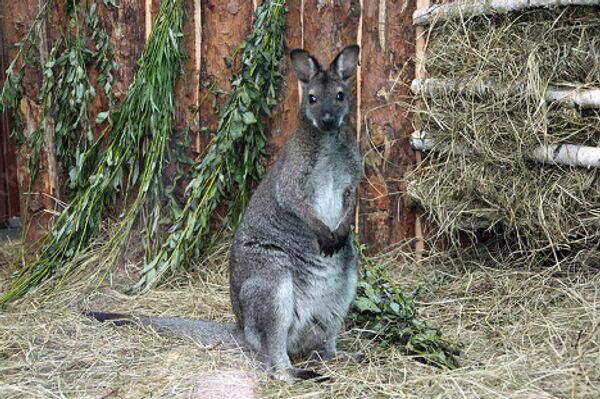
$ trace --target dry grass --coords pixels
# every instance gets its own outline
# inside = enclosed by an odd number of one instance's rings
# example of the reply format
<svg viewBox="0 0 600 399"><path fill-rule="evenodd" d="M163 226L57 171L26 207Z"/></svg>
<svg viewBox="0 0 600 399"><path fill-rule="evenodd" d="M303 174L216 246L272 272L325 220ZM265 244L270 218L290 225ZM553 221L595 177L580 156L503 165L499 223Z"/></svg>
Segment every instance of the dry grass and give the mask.
<svg viewBox="0 0 600 399"><path fill-rule="evenodd" d="M420 263L395 251L378 258L405 291L419 288L418 305L423 319L442 328L444 334L465 344L463 367L453 371L445 371L421 364L402 354L401 350L380 348L375 343L359 339L357 331L347 331L340 337L343 349L362 351L365 359L359 364L333 362L317 365L317 369L332 376L333 380L322 384L303 382L290 386L272 382L256 368L254 361L240 352L203 348L183 338L159 336L153 331L136 327L116 327L91 321L81 316L80 311L86 308L154 314L178 315L219 320L233 320L229 309L226 267L226 244L187 278L141 296L126 296L122 290L137 279L139 269L131 264L114 271L111 285L106 283L93 295L84 274L68 282L68 288L42 303L34 295L8 307L0 314L0 397L25 398L75 397L79 398L186 397L223 397L223 391L209 395L206 386L226 386L229 392L239 392L241 397L281 398L372 398L391 397L416 398L597 398L600 379L600 273L594 268L524 270L498 266L480 257L463 258L460 262L444 253L430 256ZM7 287L4 274L0 289Z"/></svg>
<svg viewBox="0 0 600 399"><path fill-rule="evenodd" d="M444 235L456 239L461 231L470 231L483 227L491 230L504 241L511 250L529 258L539 252L576 251L598 245L600 234L600 175L596 169L575 168L538 164L527 159L537 145L566 143L600 146L600 113L596 110L569 109L543 101L549 85L569 87L594 87L600 85L600 11L592 7L568 7L551 10L534 10L493 18L483 17L447 22L434 27L429 38L425 65L429 77L462 82L466 85L479 82L488 82L495 88L482 95L475 93L444 92L422 97L423 108L418 111L425 130L429 131L435 144L428 161L414 176L408 192L421 204Z"/></svg>

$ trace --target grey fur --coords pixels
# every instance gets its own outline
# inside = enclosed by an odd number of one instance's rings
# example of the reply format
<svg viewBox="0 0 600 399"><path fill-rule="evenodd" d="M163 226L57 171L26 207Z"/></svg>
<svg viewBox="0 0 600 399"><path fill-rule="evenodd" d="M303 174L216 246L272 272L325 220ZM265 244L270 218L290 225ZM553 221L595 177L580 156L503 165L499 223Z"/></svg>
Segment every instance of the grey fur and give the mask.
<svg viewBox="0 0 600 399"><path fill-rule="evenodd" d="M234 235L230 257L230 287L231 301L237 322L235 328L211 325L210 333L193 331L197 327L205 331L207 326L176 319L145 318L141 322L161 329L174 330L199 338L204 343L217 341L226 344L234 341L257 352L274 377L285 381L318 376L314 372L294 368L290 359L318 353L320 357L327 359L336 356L336 339L355 294L357 278L357 252L350 233L361 170L361 159L353 130L348 123L351 106L348 80L354 73L358 59L359 46L351 45L342 50L328 69L324 71L315 58L303 50L293 50L291 54L292 63L302 85L303 95L300 112L300 126L283 148L279 159L257 188Z"/></svg>

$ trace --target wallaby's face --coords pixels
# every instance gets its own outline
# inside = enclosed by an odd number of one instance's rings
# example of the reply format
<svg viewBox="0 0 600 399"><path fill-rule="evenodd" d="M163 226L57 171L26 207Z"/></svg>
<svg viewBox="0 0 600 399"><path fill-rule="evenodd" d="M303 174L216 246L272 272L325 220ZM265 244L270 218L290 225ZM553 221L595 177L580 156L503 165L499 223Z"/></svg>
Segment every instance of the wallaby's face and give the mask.
<svg viewBox="0 0 600 399"><path fill-rule="evenodd" d="M290 55L296 75L302 85L303 93L300 114L301 121L310 125L320 131L325 132L335 130L343 125L347 124L351 108L351 96L348 86L349 79L354 75L359 58L359 45L352 45L343 49L335 58L327 70L322 69L317 60L303 49L294 49Z"/></svg>

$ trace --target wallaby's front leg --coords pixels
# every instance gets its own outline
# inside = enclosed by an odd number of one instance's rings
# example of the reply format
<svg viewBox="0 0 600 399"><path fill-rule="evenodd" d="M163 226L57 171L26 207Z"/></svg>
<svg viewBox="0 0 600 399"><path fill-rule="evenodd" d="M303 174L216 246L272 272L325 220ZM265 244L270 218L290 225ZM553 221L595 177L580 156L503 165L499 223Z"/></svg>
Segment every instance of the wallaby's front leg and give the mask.
<svg viewBox="0 0 600 399"><path fill-rule="evenodd" d="M348 189L344 196L344 213L337 227L331 234L332 236L330 252L324 251L326 255L329 255L345 246L348 240L348 237L351 231L352 223L354 216L355 202L352 190Z"/></svg>

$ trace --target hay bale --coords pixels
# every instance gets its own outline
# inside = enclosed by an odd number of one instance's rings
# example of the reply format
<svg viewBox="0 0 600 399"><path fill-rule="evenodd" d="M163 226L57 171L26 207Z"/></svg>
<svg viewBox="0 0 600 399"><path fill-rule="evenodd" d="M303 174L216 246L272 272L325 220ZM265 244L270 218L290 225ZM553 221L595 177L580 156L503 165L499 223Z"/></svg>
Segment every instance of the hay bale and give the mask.
<svg viewBox="0 0 600 399"><path fill-rule="evenodd" d="M428 162L416 171L409 186L409 193L425 210L438 227L440 234L458 241L459 233L484 227L493 231L515 255L534 259L533 254L553 253L556 261L558 252L574 253L582 249L598 249L600 234L600 181L598 170L541 164L529 159L538 146L569 143L596 147L600 145L600 112L596 109L566 108L558 101L547 101L549 91L558 88L587 89L600 87L600 11L592 7L568 7L560 10L535 10L507 16L481 17L451 21L432 28L425 65L429 78L478 87L478 82L494 82L487 90L449 90L418 93L425 107L418 111L423 129L429 132L433 147ZM539 260L547 260L549 256L539 256Z"/></svg>

